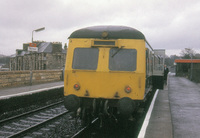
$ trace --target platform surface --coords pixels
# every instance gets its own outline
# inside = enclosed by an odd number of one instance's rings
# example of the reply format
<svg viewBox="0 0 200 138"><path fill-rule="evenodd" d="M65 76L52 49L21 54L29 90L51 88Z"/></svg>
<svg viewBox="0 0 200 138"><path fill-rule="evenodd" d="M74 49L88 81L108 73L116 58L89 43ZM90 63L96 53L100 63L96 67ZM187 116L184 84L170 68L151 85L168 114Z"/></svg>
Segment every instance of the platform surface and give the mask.
<svg viewBox="0 0 200 138"><path fill-rule="evenodd" d="M64 83L63 81L59 81L57 82L53 82L41 84L32 85L28 86L24 86L18 87L8 88L0 89L0 97L3 96L9 95L13 95L21 93L26 93L31 91L40 89L49 88L57 86L61 86L63 85L64 87Z"/></svg>
<svg viewBox="0 0 200 138"><path fill-rule="evenodd" d="M166 85L164 90L159 90L150 119L146 130L145 137L146 138L199 138L200 136L200 85L193 82L185 78L181 77L177 77L173 74L170 74L168 78L168 84Z"/></svg>
<svg viewBox="0 0 200 138"><path fill-rule="evenodd" d="M172 138L172 127L171 116L169 102L168 94L168 90L159 90L154 106L149 122L148 126L147 127L145 138Z"/></svg>
<svg viewBox="0 0 200 138"><path fill-rule="evenodd" d="M191 81L187 79L182 77L170 76L169 87L169 99L171 107L171 112L173 128L173 134L174 138L199 138L200 136L200 88L199 84L192 82Z"/></svg>

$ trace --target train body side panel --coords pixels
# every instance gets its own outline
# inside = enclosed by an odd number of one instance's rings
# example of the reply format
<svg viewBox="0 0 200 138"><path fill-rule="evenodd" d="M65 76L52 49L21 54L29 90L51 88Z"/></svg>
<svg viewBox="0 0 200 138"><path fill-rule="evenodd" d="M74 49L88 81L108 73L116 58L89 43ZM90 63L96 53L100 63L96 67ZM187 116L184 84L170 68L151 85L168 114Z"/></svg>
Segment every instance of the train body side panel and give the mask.
<svg viewBox="0 0 200 138"><path fill-rule="evenodd" d="M118 93L119 97L117 98L128 97L129 97L133 99L137 99L139 100L143 99L144 93L144 85L145 81L144 78L144 74L137 74L131 73L133 74L125 73L118 73L98 72L72 72L67 74L68 82L66 86L67 87L65 95L66 94L73 94L82 97L98 98L102 98L115 99L115 94ZM132 88L130 93L126 93L124 88L128 86ZM72 87L76 84L80 84L80 90L76 90ZM88 96L84 96L88 94L90 94Z"/></svg>

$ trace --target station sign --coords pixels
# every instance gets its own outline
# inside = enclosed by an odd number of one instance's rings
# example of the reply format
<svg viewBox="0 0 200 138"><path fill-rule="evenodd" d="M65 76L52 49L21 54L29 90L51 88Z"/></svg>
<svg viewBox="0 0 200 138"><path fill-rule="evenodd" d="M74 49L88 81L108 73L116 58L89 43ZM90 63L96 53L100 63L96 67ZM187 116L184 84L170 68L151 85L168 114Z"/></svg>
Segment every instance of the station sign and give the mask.
<svg viewBox="0 0 200 138"><path fill-rule="evenodd" d="M38 50L37 44L35 43L29 43L28 51L30 51L37 52Z"/></svg>

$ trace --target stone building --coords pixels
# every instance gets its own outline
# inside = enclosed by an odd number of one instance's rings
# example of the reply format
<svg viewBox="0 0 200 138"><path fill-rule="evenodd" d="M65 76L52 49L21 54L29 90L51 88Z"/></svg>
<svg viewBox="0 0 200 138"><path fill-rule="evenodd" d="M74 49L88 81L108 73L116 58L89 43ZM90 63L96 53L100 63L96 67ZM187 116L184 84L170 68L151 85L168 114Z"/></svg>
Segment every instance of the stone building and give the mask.
<svg viewBox="0 0 200 138"><path fill-rule="evenodd" d="M28 51L29 43L24 43L23 45L23 49L18 49L16 50L16 54L11 57L10 60L10 69L11 71L20 70L47 70L62 69L65 64L66 54L67 47L66 44L63 50L62 47L62 43L58 42L42 42L36 41L33 43L36 43L36 48L37 46L38 50L39 51L33 52Z"/></svg>

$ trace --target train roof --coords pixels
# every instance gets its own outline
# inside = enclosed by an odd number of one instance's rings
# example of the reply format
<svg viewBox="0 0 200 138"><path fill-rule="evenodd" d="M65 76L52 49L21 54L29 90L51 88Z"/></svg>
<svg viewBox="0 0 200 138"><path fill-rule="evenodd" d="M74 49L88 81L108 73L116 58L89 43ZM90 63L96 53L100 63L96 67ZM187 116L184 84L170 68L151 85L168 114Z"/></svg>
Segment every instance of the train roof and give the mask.
<svg viewBox="0 0 200 138"><path fill-rule="evenodd" d="M88 38L103 39L101 38L108 39L145 39L145 36L139 31L133 28L124 26L92 26L94 27L89 27L80 29L73 32L69 37L70 38ZM104 36L103 38L102 33L107 34L105 38Z"/></svg>

